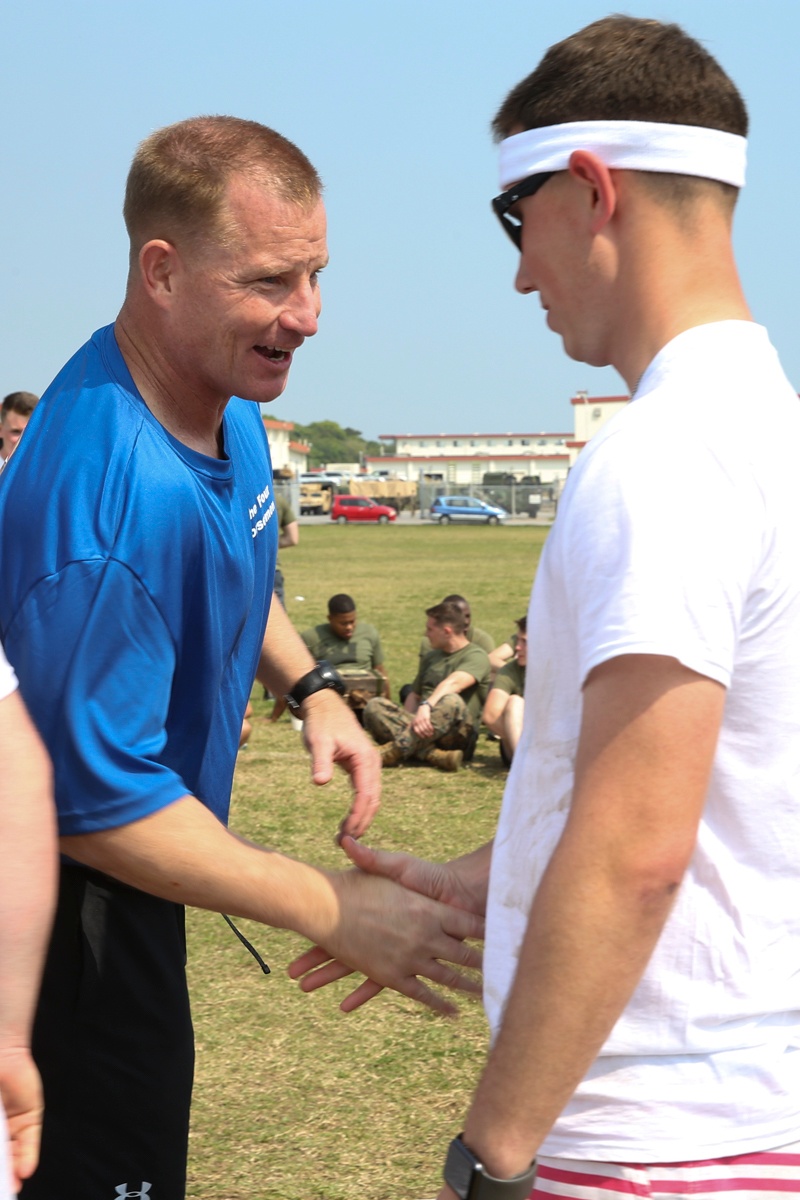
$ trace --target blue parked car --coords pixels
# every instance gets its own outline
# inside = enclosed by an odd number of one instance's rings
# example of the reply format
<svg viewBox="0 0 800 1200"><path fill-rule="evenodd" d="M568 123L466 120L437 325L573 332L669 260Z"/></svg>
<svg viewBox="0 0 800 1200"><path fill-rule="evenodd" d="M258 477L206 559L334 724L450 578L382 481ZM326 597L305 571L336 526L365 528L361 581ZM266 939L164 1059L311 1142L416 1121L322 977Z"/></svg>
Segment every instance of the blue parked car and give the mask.
<svg viewBox="0 0 800 1200"><path fill-rule="evenodd" d="M509 513L501 507L489 504L475 497L455 495L457 496L441 496L434 499L430 509L430 518L442 525L458 521L496 525L508 517Z"/></svg>

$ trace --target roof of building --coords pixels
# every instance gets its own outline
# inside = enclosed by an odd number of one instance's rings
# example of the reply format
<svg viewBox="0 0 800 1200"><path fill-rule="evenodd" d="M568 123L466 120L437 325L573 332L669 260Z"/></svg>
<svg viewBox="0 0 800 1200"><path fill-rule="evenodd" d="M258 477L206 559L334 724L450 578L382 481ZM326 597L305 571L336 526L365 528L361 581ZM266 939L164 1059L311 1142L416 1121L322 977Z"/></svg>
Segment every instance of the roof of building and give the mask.
<svg viewBox="0 0 800 1200"><path fill-rule="evenodd" d="M294 423L290 422L282 421L263 416L262 419L267 429L282 430L289 432L293 431L295 427Z"/></svg>
<svg viewBox="0 0 800 1200"><path fill-rule="evenodd" d="M379 440L417 439L486 438L564 438L572 436L572 431L566 432L546 432L542 431L530 432L520 432L507 431L499 433L453 432L449 433L428 433L412 434L408 433L379 435Z"/></svg>
<svg viewBox="0 0 800 1200"><path fill-rule="evenodd" d="M448 461L473 461L484 462L504 460L525 459L548 460L568 460L570 455L563 453L520 453L511 454L482 454L402 455L364 456L366 462L373 463L389 463L393 462L412 463L442 463Z"/></svg>
<svg viewBox="0 0 800 1200"><path fill-rule="evenodd" d="M598 396L590 396L586 393L580 392L573 396L570 401L571 405L592 405L608 403L627 403L630 399L630 395Z"/></svg>

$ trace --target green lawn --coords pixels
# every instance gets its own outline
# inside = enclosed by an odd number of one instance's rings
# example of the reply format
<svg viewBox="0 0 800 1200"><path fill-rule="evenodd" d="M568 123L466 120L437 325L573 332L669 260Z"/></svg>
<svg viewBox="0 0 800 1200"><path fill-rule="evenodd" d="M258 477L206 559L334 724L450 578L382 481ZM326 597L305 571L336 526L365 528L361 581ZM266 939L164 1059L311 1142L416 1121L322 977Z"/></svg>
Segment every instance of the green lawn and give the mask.
<svg viewBox="0 0 800 1200"><path fill-rule="evenodd" d="M242 921L243 929L270 964L273 973L265 978L218 915L194 911L189 914L189 973L198 1050L188 1195L195 1200L418 1200L436 1195L446 1142L457 1131L487 1043L481 1006L463 1000L459 1019L445 1022L397 995L385 993L358 1012L344 1016L337 1007L352 981L306 996L286 975L285 966L304 946L301 938ZM298 548L282 553L289 615L299 629L323 621L327 597L342 590L353 595L362 616L379 627L393 688L413 677L426 608L450 592L461 592L471 600L474 622L500 642L512 632L514 619L526 611L529 588L547 530L540 527L473 528L402 524L393 527L303 526ZM238 758L231 826L248 837L325 866L344 865L332 838L349 801L347 781L339 777L325 789L312 790L302 744L286 718L274 727L260 719L270 708L254 694L256 719L250 745ZM495 744L480 740L472 767L452 776L420 766L385 772L384 802L367 840L388 848L406 848L429 858L446 858L484 842L493 832L505 778Z"/></svg>

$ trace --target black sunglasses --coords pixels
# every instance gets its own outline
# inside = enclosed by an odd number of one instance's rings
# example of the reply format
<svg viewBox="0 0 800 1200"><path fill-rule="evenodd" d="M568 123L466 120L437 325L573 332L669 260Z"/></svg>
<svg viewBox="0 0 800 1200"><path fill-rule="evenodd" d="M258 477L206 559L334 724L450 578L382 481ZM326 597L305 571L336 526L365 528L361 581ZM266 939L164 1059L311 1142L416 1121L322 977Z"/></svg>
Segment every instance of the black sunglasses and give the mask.
<svg viewBox="0 0 800 1200"><path fill-rule="evenodd" d="M527 177L510 189L500 194L492 200L492 207L502 226L518 250L521 250L521 222L510 214L509 210L522 198L535 194L556 172L552 171L537 174Z"/></svg>

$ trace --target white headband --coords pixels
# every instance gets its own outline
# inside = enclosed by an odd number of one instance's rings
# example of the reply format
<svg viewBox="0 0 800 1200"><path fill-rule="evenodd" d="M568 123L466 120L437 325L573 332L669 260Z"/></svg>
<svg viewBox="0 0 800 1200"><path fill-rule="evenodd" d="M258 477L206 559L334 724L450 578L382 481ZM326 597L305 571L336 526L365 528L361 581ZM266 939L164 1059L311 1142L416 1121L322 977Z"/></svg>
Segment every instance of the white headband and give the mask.
<svg viewBox="0 0 800 1200"><path fill-rule="evenodd" d="M716 180L740 188L745 185L746 139L741 136L703 127L636 121L580 121L527 130L505 139L500 146L500 187L504 190L524 178L542 172L567 170L571 153L580 149L593 152L610 168L683 174Z"/></svg>

